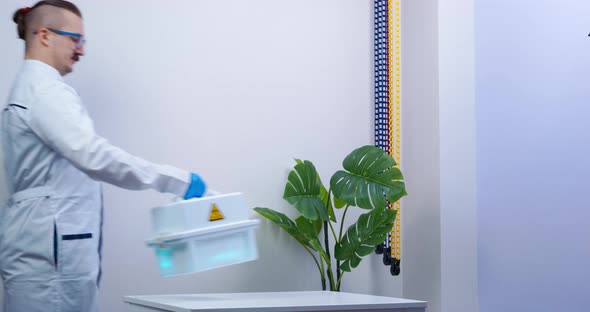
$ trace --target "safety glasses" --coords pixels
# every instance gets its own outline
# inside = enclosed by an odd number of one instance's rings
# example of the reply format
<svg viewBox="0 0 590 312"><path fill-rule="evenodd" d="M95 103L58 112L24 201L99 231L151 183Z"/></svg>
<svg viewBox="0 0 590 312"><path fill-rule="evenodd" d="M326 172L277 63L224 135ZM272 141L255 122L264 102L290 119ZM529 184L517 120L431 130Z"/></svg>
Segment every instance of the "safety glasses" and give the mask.
<svg viewBox="0 0 590 312"><path fill-rule="evenodd" d="M50 31L57 34L70 37L75 44L76 49L81 49L84 47L86 40L85 40L83 35L78 33L68 32L60 30L50 28L46 28Z"/></svg>

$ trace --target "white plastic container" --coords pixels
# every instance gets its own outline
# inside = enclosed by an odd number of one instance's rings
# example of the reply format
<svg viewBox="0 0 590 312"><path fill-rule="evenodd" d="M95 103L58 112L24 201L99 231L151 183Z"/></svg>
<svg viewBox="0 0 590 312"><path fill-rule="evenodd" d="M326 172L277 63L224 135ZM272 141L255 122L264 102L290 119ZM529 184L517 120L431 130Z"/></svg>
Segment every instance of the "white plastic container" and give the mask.
<svg viewBox="0 0 590 312"><path fill-rule="evenodd" d="M260 220L248 220L248 212L241 193L232 193L180 201L151 209L154 238L145 241L148 246L154 248L159 264L160 275L169 276L198 272L258 259L255 232Z"/></svg>

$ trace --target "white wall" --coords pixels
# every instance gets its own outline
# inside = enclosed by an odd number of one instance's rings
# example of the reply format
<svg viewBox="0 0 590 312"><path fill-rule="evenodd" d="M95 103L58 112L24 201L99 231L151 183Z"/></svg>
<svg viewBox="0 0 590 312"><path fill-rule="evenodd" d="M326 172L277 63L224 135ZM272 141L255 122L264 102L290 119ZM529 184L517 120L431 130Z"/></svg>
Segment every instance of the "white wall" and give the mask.
<svg viewBox="0 0 590 312"><path fill-rule="evenodd" d="M428 311L441 312L441 281L440 200L440 156L438 78L438 25L437 0L415 0L402 2L402 115L402 131L403 137L402 160L408 195L402 202L403 247L402 252L403 296L428 301Z"/></svg>
<svg viewBox="0 0 590 312"><path fill-rule="evenodd" d="M477 240L476 159L474 57L474 0L439 0L438 6L439 44L439 71L440 169L441 269L442 283L441 287L442 307L441 311L468 312L478 312L477 287Z"/></svg>
<svg viewBox="0 0 590 312"><path fill-rule="evenodd" d="M577 0L553 1L517 1L500 0L476 2L476 54L478 169L478 251L480 311L588 311L590 247L590 211L588 203L588 193L590 125L587 118L590 114L590 38L588 38L590 2Z"/></svg>
<svg viewBox="0 0 590 312"><path fill-rule="evenodd" d="M429 301L429 311L475 312L478 308L477 292L476 169L474 78L474 51L473 0L420 0L403 2L403 76L404 170L410 195L406 199L402 218L405 227L404 246L404 268L403 297L416 298Z"/></svg>
<svg viewBox="0 0 590 312"><path fill-rule="evenodd" d="M227 192L244 191L249 206L268 206L293 214L281 197L287 173L295 157L313 160L327 182L346 154L356 147L373 142L373 124L372 1L337 0L275 1L270 0L232 1L197 1L183 0L160 2L110 1L77 1L84 13L87 38L87 54L67 81L78 90L95 121L97 130L113 143L153 161L171 164L200 173L212 188ZM142 241L150 235L148 209L166 202L170 197L152 192L131 192L107 186L105 190L105 223L104 274L101 301L103 311L121 311L121 296L140 294L320 289L320 284L314 263L305 251L275 227L263 223L257 234L261 257L258 261L199 274L170 278L159 277L154 257ZM401 296L401 277L391 277L377 255L364 260L357 271L344 277L343 291ZM0 28L1 51L0 98L5 98L22 56L22 43L15 39L15 30L6 16L6 27ZM11 0L0 2L0 12L12 13L23 1Z"/></svg>

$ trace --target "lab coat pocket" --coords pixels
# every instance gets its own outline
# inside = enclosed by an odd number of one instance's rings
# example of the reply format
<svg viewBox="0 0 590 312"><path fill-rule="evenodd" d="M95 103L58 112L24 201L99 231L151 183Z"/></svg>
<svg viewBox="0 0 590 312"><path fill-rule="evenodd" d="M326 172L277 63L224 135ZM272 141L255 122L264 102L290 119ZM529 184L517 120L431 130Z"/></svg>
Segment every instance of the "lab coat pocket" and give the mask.
<svg viewBox="0 0 590 312"><path fill-rule="evenodd" d="M94 223L93 214L77 212L75 213L63 213L57 216L55 221L56 231L57 249L56 256L57 262L56 264L58 269L62 274L69 275L84 274L97 271L99 270L98 234Z"/></svg>
<svg viewBox="0 0 590 312"><path fill-rule="evenodd" d="M52 201L45 196L28 196L5 206L1 228L2 236L2 244L0 248L0 255L2 274L6 277L22 277L26 275L40 274L54 271L54 264L52 243L53 239L53 228Z"/></svg>

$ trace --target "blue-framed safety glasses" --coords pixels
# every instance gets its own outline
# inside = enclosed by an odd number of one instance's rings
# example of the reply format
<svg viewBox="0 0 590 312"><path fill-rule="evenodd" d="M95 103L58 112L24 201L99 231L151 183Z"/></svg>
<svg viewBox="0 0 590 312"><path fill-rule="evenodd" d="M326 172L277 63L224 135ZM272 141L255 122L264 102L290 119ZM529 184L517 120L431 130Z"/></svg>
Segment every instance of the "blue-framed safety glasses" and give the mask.
<svg viewBox="0 0 590 312"><path fill-rule="evenodd" d="M83 35L78 33L68 32L51 28L46 28L50 31L57 34L67 36L71 38L75 44L77 49L81 49L85 46L86 41Z"/></svg>

